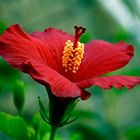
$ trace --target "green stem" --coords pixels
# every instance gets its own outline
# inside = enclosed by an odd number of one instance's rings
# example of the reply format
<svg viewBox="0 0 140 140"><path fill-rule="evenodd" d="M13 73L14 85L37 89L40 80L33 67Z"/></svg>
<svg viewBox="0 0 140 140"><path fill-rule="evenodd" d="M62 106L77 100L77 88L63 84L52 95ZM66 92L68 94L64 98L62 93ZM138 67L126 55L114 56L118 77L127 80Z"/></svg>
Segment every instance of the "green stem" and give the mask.
<svg viewBox="0 0 140 140"><path fill-rule="evenodd" d="M22 110L18 110L18 113L21 118L22 116Z"/></svg>
<svg viewBox="0 0 140 140"><path fill-rule="evenodd" d="M51 131L50 138L49 140L54 140L57 127L52 125L51 127Z"/></svg>

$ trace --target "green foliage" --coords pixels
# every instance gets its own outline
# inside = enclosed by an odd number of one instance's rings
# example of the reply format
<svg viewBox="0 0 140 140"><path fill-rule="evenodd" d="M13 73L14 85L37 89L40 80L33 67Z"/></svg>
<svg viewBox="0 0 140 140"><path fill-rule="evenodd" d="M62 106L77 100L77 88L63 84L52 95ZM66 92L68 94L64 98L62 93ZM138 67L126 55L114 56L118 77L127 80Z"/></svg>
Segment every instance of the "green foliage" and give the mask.
<svg viewBox="0 0 140 140"><path fill-rule="evenodd" d="M28 128L27 130L28 127L25 121L21 118L17 116L14 116L4 113L1 112L0 115L0 131L5 133L10 136L16 139L17 140L30 140L28 132Z"/></svg>
<svg viewBox="0 0 140 140"><path fill-rule="evenodd" d="M126 132L126 134L127 140L140 140L140 127L136 127L134 128L129 128Z"/></svg>
<svg viewBox="0 0 140 140"><path fill-rule="evenodd" d="M119 29L115 31L115 36L112 37L112 40L115 42L123 41L128 42L133 38L131 34L129 32L122 28L117 28Z"/></svg>
<svg viewBox="0 0 140 140"><path fill-rule="evenodd" d="M18 111L19 115L23 114L22 113L22 109L23 109L25 97L24 92L24 85L22 81L17 81L15 84L13 92L13 95L14 103Z"/></svg>
<svg viewBox="0 0 140 140"><path fill-rule="evenodd" d="M89 32L87 32L83 34L80 39L80 42L85 43L89 42L90 41L90 37L88 33Z"/></svg>
<svg viewBox="0 0 140 140"><path fill-rule="evenodd" d="M6 28L6 26L4 22L0 20L0 34L3 33L3 32Z"/></svg>
<svg viewBox="0 0 140 140"><path fill-rule="evenodd" d="M8 92L12 90L15 84L15 82L18 78L19 80L20 75L18 71L12 68L11 67L10 65L5 62L0 58L0 92L1 94L4 90L4 92Z"/></svg>
<svg viewBox="0 0 140 140"><path fill-rule="evenodd" d="M36 134L35 133L36 137L37 138L38 138L42 139L46 133L50 133L50 126L45 123L42 119L39 113L36 113L33 117L32 124Z"/></svg>
<svg viewBox="0 0 140 140"><path fill-rule="evenodd" d="M79 134L75 133L71 135L69 140L82 140L82 134Z"/></svg>
<svg viewBox="0 0 140 140"><path fill-rule="evenodd" d="M99 140L108 140L105 135L101 132L93 128L91 129L90 127L81 125L76 127L78 128L74 131L81 134L82 138L82 140L92 139Z"/></svg>

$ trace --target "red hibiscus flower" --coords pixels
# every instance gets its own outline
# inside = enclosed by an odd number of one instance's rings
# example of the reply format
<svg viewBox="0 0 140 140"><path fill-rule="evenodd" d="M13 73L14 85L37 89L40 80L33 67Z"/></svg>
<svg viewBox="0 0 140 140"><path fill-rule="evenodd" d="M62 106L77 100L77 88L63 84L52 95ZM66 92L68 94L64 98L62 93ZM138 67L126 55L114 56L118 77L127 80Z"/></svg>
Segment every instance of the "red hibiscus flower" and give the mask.
<svg viewBox="0 0 140 140"><path fill-rule="evenodd" d="M18 24L9 27L0 37L0 55L10 64L14 67L24 72L29 74L33 79L46 86L50 86L50 88L53 94L58 97L80 97L85 100L90 94L84 90L84 89L94 85L100 86L101 88L108 89L112 88L113 86L119 89L124 86L128 88L128 89L133 87L140 83L140 77L124 76L102 76L102 75L116 70L126 65L134 55L134 51L133 46L122 42L115 44L110 43L100 40L94 40L89 43L85 44L79 42L81 35L85 32L85 28L75 26L75 36L69 34L60 30L53 28L49 28L44 30L44 32L35 32L31 34L26 33Z"/></svg>

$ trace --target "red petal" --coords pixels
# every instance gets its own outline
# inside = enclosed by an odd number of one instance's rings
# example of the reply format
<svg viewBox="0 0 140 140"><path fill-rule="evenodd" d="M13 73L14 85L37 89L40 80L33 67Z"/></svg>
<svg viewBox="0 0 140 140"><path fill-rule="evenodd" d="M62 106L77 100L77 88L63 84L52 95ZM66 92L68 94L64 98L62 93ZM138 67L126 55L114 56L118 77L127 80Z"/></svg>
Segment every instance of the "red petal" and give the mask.
<svg viewBox="0 0 140 140"><path fill-rule="evenodd" d="M46 86L49 85L53 94L56 96L61 97L79 97L83 91L74 83L73 83L67 79L51 68L47 66L40 63L34 61L34 63L28 63L28 65L26 65L30 68L28 68L28 72L32 77L34 79L40 83Z"/></svg>
<svg viewBox="0 0 140 140"><path fill-rule="evenodd" d="M55 62L56 61L57 64L60 70L61 70L62 66L62 58L63 52L65 45L66 41L69 40L73 41L73 36L65 32L64 32L61 30L53 28L49 28L47 29L43 32L36 32L32 33L32 36L38 38L44 42L45 43L46 43L49 48L50 52L51 52L52 58Z"/></svg>
<svg viewBox="0 0 140 140"><path fill-rule="evenodd" d="M119 89L121 89L123 86L129 89L139 84L140 84L140 77L126 76L109 76L107 77L102 77L96 78L85 80L78 82L77 81L78 86L79 86L83 88L87 88L93 85L95 85L105 89L111 89L113 86Z"/></svg>
<svg viewBox="0 0 140 140"><path fill-rule="evenodd" d="M117 43L118 44L113 44L103 41L99 40L95 40L85 45L85 51L84 58L81 65L78 73L77 74L77 81L83 80L101 75L106 73L111 72L120 68L126 65L130 60L133 57L134 53L133 46L127 44L123 42Z"/></svg>
<svg viewBox="0 0 140 140"><path fill-rule="evenodd" d="M53 62L50 59L50 54L49 50L45 44L41 41L35 38L34 38L25 32L24 33L23 29L17 24L8 28L0 37L0 56L1 56L8 62L15 67L19 69L24 71L22 65L27 63L32 59L40 61L42 63L48 64L48 65ZM47 56L46 54L47 51Z"/></svg>

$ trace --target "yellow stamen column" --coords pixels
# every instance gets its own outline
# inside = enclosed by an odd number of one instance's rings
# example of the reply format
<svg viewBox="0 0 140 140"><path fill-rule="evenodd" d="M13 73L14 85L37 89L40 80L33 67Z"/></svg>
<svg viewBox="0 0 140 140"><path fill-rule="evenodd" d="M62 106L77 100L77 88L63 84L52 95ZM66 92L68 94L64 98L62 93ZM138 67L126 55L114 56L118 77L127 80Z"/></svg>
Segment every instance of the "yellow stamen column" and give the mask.
<svg viewBox="0 0 140 140"><path fill-rule="evenodd" d="M65 72L71 71L72 73L76 73L80 66L81 62L83 58L84 52L84 44L79 42L78 43L77 47L75 47L77 48L73 47L73 41L72 43L69 39L65 44L64 50L63 53L62 61L62 65L65 69Z"/></svg>

